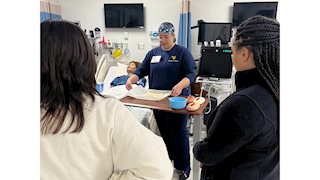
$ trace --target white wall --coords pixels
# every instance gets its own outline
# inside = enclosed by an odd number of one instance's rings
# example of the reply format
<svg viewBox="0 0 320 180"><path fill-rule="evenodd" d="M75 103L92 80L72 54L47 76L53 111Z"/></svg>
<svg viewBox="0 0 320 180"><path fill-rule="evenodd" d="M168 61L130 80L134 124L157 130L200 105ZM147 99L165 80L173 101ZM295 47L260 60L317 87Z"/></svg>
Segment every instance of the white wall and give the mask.
<svg viewBox="0 0 320 180"><path fill-rule="evenodd" d="M127 40L131 54L130 58L123 57L123 61L127 59L132 60L142 61L146 54L152 47L152 43L149 37L149 32L152 30L157 30L159 25L164 21L168 21L174 24L177 33L178 33L179 17L181 6L181 0L105 0L63 0L61 3L62 11L61 13L63 18L72 21L80 21L82 29L92 30L96 27L100 28L102 33L107 39L111 39L113 41L124 42L124 32L128 32L129 36ZM104 19L104 3L144 3L145 17L145 29L119 29L105 28ZM232 7L234 2L267 1L274 1L272 0L245 0L241 1L229 0L193 0L191 3L191 26L197 25L197 21L201 19L207 22L232 22ZM191 29L191 45L192 43L191 51L195 59L198 58L200 51L200 47L197 43L198 29ZM138 43L144 43L146 49L142 50L138 50ZM279 5L277 14L279 14Z"/></svg>

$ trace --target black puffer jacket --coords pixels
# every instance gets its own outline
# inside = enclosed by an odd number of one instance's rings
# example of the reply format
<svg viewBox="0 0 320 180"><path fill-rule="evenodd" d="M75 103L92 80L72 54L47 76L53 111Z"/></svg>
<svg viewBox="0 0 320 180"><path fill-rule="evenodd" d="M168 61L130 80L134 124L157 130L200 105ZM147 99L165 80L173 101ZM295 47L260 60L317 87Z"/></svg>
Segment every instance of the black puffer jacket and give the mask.
<svg viewBox="0 0 320 180"><path fill-rule="evenodd" d="M237 72L236 79L237 91L222 102L212 115L207 126L207 137L202 141L195 144L193 151L195 158L203 164L201 175L201 179L212 180L279 180L279 102L274 98L256 69L252 69L247 71Z"/></svg>

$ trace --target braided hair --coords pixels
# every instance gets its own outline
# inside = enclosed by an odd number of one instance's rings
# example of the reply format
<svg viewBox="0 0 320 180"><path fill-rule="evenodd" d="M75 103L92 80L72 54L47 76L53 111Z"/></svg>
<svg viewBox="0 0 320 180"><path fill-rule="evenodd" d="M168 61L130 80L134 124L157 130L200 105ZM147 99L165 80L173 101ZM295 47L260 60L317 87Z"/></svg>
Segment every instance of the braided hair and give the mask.
<svg viewBox="0 0 320 180"><path fill-rule="evenodd" d="M247 47L253 53L254 57L254 62L258 71L269 87L273 93L276 99L279 101L279 55L280 51L279 28L279 23L274 19L269 18L258 15L260 16L255 16L248 19L239 25L240 26L236 29L235 38L235 48Z"/></svg>

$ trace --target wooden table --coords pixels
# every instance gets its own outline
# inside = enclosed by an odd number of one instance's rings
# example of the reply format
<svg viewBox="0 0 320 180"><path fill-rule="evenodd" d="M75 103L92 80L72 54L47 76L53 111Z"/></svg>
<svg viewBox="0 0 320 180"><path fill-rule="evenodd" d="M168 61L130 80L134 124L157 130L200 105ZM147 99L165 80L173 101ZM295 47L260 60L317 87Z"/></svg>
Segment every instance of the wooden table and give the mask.
<svg viewBox="0 0 320 180"><path fill-rule="evenodd" d="M208 98L205 98L205 101L200 107L197 111L193 111L193 112L186 110L185 108L177 110L178 109L173 109L169 107L169 98L167 97L159 101L142 100L127 96L119 100L122 102L126 105L153 109L166 111L169 112L181 114L185 114L192 115L194 116L193 131L193 144L197 143L196 142L201 140L201 124L203 116L203 112L205 108L209 102ZM199 180L200 178L200 163L193 157L193 180Z"/></svg>

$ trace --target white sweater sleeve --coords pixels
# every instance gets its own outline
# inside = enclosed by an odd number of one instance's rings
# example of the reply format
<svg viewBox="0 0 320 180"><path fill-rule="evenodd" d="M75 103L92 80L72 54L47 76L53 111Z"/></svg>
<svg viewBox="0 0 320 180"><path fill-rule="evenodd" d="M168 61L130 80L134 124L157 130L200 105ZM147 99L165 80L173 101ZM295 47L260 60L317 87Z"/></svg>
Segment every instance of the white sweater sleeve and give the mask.
<svg viewBox="0 0 320 180"><path fill-rule="evenodd" d="M160 180L171 180L173 171L173 168L167 152L166 147L161 137L157 136L138 122L138 121L130 111L119 102L119 105L115 104L117 108L117 112L114 119L114 130L112 138L112 150L114 167L114 171L109 180L126 180L128 179L133 180L137 179Z"/></svg>

